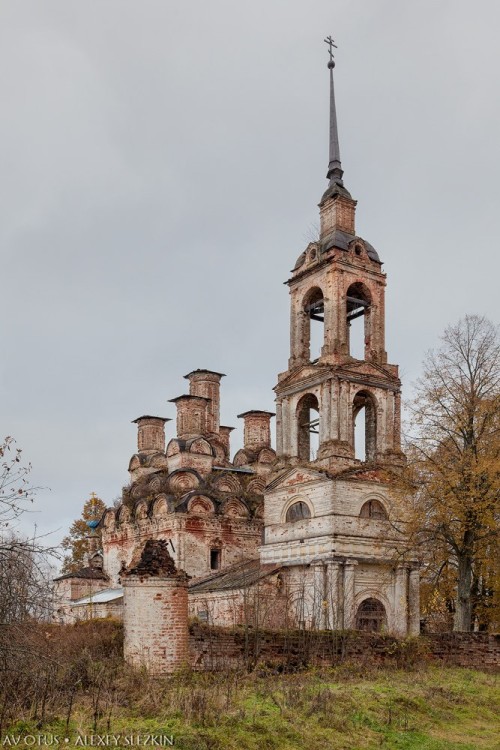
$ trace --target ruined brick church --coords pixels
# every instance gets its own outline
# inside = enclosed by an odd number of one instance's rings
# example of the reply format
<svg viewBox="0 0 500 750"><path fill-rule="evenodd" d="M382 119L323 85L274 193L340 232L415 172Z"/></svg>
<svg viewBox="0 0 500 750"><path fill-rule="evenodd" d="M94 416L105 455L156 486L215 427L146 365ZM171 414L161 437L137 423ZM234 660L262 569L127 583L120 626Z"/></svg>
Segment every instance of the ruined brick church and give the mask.
<svg viewBox="0 0 500 750"><path fill-rule="evenodd" d="M287 369L278 375L276 387L276 415L257 409L238 415L244 422L244 445L231 459L229 426L220 425L220 390L223 374L202 368L187 374L188 392L171 399L176 409L176 435L166 442L164 416L137 417L138 446L129 463L130 481L117 508L108 508L102 519L102 554L96 551L83 571L57 579L66 596L65 613L70 618L121 613L129 589L129 653L141 651L141 633L152 626L158 593L153 573L148 579L145 542L165 540L156 552L150 544L150 565L159 551L173 562L164 578L194 619L225 626L253 622L271 628L296 626L384 631L402 635L419 633L419 573L396 518L394 479L404 463L400 434L401 400L397 365L388 363L385 347L385 275L378 252L355 232L356 202L344 185L339 148L333 74L334 63L330 48L330 148L326 190L319 203L320 234L300 255L287 282L290 294L290 356ZM355 355L351 332L355 324L363 327L364 351ZM276 448L271 447L271 421L276 416ZM354 428L363 420L364 435ZM175 621L175 607L168 616Z"/></svg>

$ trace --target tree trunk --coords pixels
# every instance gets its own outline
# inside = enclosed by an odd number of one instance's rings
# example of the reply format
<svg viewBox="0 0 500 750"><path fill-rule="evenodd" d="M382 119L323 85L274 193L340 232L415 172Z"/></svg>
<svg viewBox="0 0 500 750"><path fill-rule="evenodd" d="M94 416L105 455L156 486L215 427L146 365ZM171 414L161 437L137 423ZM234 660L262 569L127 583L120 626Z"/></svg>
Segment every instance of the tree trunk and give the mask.
<svg viewBox="0 0 500 750"><path fill-rule="evenodd" d="M453 630L459 632L470 632L472 628L472 562L471 557L467 554L458 556L457 599Z"/></svg>

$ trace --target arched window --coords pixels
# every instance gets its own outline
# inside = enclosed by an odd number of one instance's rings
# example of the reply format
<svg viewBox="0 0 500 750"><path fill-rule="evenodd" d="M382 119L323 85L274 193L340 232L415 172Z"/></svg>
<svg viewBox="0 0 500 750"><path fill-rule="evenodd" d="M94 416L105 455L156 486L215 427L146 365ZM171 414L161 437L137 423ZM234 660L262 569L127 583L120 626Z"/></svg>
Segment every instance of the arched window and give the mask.
<svg viewBox="0 0 500 750"><path fill-rule="evenodd" d="M370 292L366 286L360 282L349 285L346 295L346 312L347 334L348 351L351 356L357 359L363 360L367 359L370 349L371 343L370 339L371 335L370 324L371 298Z"/></svg>
<svg viewBox="0 0 500 750"><path fill-rule="evenodd" d="M294 522L309 518L311 517L310 509L307 504L301 501L297 501L288 508L286 515L286 522Z"/></svg>
<svg viewBox="0 0 500 750"><path fill-rule="evenodd" d="M376 405L374 397L368 391L359 391L354 398L353 403L353 441L355 453L355 457L364 462L374 462L376 455L376 431L377 427L376 420Z"/></svg>
<svg viewBox="0 0 500 750"><path fill-rule="evenodd" d="M385 607L381 602L374 598L367 598L359 606L356 617L356 629L369 632L380 632L386 628L387 624Z"/></svg>
<svg viewBox="0 0 500 750"><path fill-rule="evenodd" d="M360 517L365 518L369 518L377 520L387 520L387 514L385 509L381 503L377 499L373 499L366 502L361 508Z"/></svg>
<svg viewBox="0 0 500 750"><path fill-rule="evenodd" d="M307 394L300 399L297 408L298 455L300 459L307 461L312 461L316 459L319 442L319 407L317 398L312 394Z"/></svg>
<svg viewBox="0 0 500 750"><path fill-rule="evenodd" d="M323 293L320 288L316 287L309 291L304 299L303 308L305 315L304 320L305 330L303 330L304 344L308 354L307 358L311 361L315 361L320 357L322 347L324 343L324 300Z"/></svg>

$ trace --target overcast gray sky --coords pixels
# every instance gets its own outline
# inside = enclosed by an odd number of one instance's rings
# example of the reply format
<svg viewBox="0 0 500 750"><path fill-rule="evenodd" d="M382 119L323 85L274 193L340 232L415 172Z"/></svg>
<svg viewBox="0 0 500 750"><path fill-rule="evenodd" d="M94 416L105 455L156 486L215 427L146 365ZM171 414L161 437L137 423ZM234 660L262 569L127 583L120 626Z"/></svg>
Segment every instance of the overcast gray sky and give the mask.
<svg viewBox="0 0 500 750"><path fill-rule="evenodd" d="M187 390L182 376L198 366L223 372L222 422L237 426L236 414L250 408L273 409L273 387L288 358L288 295L283 283L318 221L317 204L325 188L328 153L328 55L322 38L331 33L338 43L335 74L341 151L345 184L358 201L357 231L378 249L387 273L387 345L390 361L400 364L406 394L417 375L425 350L436 345L443 328L468 312L498 319L498 216L500 160L499 46L500 6L497 0L307 0L189 0L1 0L0 5L0 163L2 303L0 391L3 434L13 435L33 465L32 481L49 489L39 492L32 521L59 539L93 490L110 504L127 481L127 462L135 449L136 429L131 420L144 413L176 417L171 399ZM233 432L235 450L242 438Z"/></svg>

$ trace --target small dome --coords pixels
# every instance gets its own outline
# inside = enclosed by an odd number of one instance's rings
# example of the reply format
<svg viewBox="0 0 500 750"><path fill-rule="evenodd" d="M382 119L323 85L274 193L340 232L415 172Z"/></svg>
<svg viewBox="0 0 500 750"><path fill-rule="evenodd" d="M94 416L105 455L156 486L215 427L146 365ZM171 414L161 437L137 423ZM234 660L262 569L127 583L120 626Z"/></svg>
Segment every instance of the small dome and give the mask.
<svg viewBox="0 0 500 750"><path fill-rule="evenodd" d="M294 270L296 270L302 266L305 261L306 257L306 253L304 250L298 258L293 269Z"/></svg>
<svg viewBox="0 0 500 750"><path fill-rule="evenodd" d="M362 240L363 243L367 253L370 259L378 263L382 263L377 252L373 246L365 240ZM363 238L358 238L361 239Z"/></svg>

